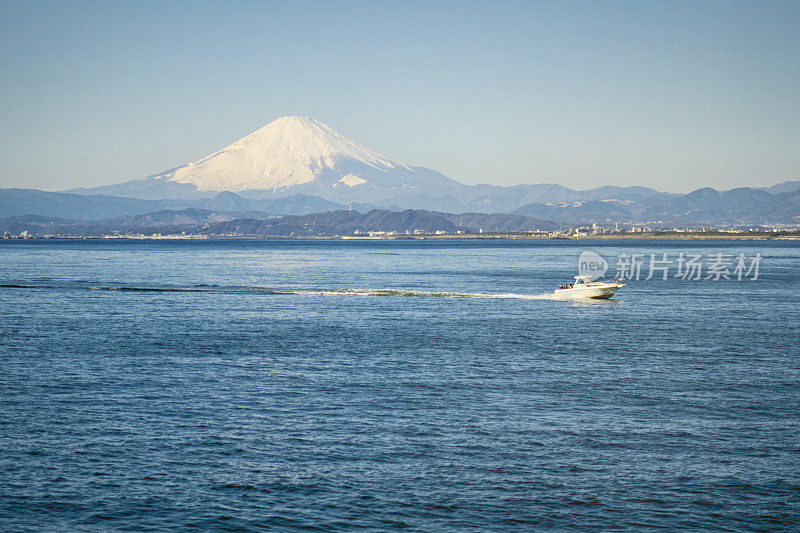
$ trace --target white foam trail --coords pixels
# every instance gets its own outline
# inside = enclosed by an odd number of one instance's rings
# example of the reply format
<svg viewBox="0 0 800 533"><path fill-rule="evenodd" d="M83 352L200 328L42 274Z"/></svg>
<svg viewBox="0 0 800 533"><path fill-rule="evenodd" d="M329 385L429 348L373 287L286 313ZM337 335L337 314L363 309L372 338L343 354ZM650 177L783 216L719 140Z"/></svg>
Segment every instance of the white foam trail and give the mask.
<svg viewBox="0 0 800 533"><path fill-rule="evenodd" d="M248 286L171 286L167 285L159 286L116 284L88 284L67 282L54 284L0 283L0 288L59 289L84 289L100 291L141 292L185 292L208 293L251 293L273 295L338 296L404 297L431 298L511 299L524 300L567 300L572 298L559 296L552 293L531 294L513 293L480 293L425 291L387 288L379 289L353 288L326 288L314 289Z"/></svg>
<svg viewBox="0 0 800 533"><path fill-rule="evenodd" d="M338 296L368 296L401 297L464 298L491 299L524 299L529 300L552 299L553 294L486 293L470 293L452 292L422 291L398 289L390 289L350 289L312 290L298 289L294 290L278 291L286 294L309 295Z"/></svg>

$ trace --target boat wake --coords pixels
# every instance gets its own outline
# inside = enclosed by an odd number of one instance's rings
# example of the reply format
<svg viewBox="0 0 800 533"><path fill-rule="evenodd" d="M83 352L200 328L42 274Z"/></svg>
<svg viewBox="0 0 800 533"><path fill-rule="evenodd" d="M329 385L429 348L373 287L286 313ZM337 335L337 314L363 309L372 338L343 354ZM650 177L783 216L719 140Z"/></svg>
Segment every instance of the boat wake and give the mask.
<svg viewBox="0 0 800 533"><path fill-rule="evenodd" d="M248 294L312 296L352 296L385 297L438 298L510 299L529 300L564 300L551 293L533 294L511 293L480 293L424 291L387 288L379 289L357 288L306 288L246 286L194 285L189 286L167 285L104 284L94 283L62 282L64 283L0 283L0 289L81 290L164 293L203 293Z"/></svg>

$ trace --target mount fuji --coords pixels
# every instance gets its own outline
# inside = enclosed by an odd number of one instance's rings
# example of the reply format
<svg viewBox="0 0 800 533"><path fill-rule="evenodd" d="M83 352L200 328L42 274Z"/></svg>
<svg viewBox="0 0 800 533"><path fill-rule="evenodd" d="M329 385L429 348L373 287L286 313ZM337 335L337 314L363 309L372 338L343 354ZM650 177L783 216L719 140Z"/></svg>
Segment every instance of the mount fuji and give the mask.
<svg viewBox="0 0 800 533"><path fill-rule="evenodd" d="M115 185L69 191L84 194L101 194L146 199L208 198L224 191L234 192L244 197L255 199L282 197L298 194L319 196L332 201L404 204L404 200L420 195L439 196L457 192L463 185L433 170L405 165L373 152L342 135L324 123L307 117L287 116L278 119L228 146L197 161L156 174Z"/></svg>

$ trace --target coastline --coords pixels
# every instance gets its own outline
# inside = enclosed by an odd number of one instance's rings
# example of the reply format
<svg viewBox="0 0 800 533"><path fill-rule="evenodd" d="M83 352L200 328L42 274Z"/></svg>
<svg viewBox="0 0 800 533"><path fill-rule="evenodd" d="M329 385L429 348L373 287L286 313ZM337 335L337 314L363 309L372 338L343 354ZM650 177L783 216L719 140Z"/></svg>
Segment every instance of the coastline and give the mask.
<svg viewBox="0 0 800 533"><path fill-rule="evenodd" d="M549 241L602 241L625 240L661 240L684 241L707 240L740 240L763 241L770 240L793 241L800 240L800 232L782 233L759 232L737 233L704 232L682 233L668 232L607 234L561 237L523 232L511 233L449 234L387 235L365 236L343 235L287 235L283 236L233 235L98 235L91 236L67 235L32 236L25 238L0 239L0 242L10 242L36 240L208 240L309 240L336 241L376 241L433 240L451 241L462 240L526 240Z"/></svg>

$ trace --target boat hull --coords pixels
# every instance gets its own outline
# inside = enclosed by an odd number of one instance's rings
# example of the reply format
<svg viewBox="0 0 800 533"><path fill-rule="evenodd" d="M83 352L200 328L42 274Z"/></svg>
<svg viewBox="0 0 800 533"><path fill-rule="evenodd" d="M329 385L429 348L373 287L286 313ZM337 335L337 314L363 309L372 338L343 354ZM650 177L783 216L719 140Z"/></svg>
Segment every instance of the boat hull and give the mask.
<svg viewBox="0 0 800 533"><path fill-rule="evenodd" d="M560 297L569 298L603 299L609 299L624 285L620 284L608 284L601 286L593 286L565 289L556 289L554 294Z"/></svg>

